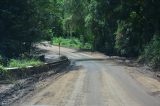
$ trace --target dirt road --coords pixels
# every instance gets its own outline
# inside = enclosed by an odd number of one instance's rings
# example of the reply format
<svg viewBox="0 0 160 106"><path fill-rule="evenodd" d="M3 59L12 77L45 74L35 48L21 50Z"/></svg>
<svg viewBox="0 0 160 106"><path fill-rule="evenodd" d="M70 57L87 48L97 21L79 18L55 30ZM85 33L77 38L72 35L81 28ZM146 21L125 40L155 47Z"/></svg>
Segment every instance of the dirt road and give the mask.
<svg viewBox="0 0 160 106"><path fill-rule="evenodd" d="M48 86L36 93L30 97L15 104L15 106L160 106L160 95L153 95L154 92L160 92L160 83L154 79L138 74L133 71L131 75L130 73L132 68L117 64L113 61L107 60L103 60L105 56L100 54L96 54L84 53L80 52L70 49L62 48L62 53L68 56L72 60L72 70L60 77L55 81L54 81ZM42 49L47 49L49 54L58 53L58 47L46 47L41 46ZM141 78L144 80L138 80Z"/></svg>

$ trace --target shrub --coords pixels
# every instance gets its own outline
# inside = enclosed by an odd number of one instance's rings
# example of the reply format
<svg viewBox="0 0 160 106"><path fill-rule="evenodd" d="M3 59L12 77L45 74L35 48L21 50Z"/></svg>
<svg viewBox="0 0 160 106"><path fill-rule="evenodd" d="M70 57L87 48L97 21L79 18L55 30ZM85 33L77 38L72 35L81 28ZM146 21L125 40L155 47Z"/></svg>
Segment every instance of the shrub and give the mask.
<svg viewBox="0 0 160 106"><path fill-rule="evenodd" d="M53 45L58 45L60 42L62 46L69 47L77 48L86 49L91 49L92 45L89 43L84 43L84 44L81 42L80 41L78 38L66 38L58 37L54 37L51 42Z"/></svg>
<svg viewBox="0 0 160 106"><path fill-rule="evenodd" d="M0 64L3 64L3 60L1 54L0 57Z"/></svg>
<svg viewBox="0 0 160 106"><path fill-rule="evenodd" d="M4 69L4 68L1 64L0 66L0 71L3 71Z"/></svg>
<svg viewBox="0 0 160 106"><path fill-rule="evenodd" d="M160 68L160 37L156 36L155 36L151 42L150 42L148 46L147 45L141 57L141 61L142 60L149 64L155 68Z"/></svg>
<svg viewBox="0 0 160 106"><path fill-rule="evenodd" d="M5 70L4 66L0 65L0 80L4 80L5 78L9 78L9 71L7 70Z"/></svg>

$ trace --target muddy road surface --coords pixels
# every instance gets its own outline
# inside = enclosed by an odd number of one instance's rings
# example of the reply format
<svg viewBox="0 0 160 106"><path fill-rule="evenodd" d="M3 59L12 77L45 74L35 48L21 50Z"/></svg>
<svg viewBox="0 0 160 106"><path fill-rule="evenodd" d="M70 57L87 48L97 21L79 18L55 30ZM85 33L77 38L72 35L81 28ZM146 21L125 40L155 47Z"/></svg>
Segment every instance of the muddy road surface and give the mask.
<svg viewBox="0 0 160 106"><path fill-rule="evenodd" d="M65 48L61 48L62 54L67 55L72 61L71 66L72 64L72 70L65 74L60 77L47 86L27 98L23 98L12 106L160 106L160 96L158 93L160 90L160 83L155 79L146 76L139 73L134 73L134 68L118 64L111 60L108 60L106 56L97 53L93 54L89 53L85 53L70 49ZM47 49L50 54L54 53L58 53L58 47L52 46L48 47L44 46L40 46L41 49Z"/></svg>

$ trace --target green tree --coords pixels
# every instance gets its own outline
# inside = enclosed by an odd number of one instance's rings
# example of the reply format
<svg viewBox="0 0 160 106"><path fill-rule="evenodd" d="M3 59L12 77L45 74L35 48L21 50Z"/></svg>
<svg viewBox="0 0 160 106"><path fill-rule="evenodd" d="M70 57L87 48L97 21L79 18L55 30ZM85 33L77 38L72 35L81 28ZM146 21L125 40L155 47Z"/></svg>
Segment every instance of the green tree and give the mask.
<svg viewBox="0 0 160 106"><path fill-rule="evenodd" d="M52 17L54 16L50 13L53 13L52 9L51 9L53 1L52 2L49 0L35 0L37 1L31 0L24 0L26 1L19 0L15 0L9 1L11 0L7 0L3 1L0 1L0 47L0 51L3 55L8 57L19 56L23 53L25 52L29 52L29 51L31 47L32 43L39 41L44 35L47 29L48 30L50 26L50 22L51 24L53 19Z"/></svg>

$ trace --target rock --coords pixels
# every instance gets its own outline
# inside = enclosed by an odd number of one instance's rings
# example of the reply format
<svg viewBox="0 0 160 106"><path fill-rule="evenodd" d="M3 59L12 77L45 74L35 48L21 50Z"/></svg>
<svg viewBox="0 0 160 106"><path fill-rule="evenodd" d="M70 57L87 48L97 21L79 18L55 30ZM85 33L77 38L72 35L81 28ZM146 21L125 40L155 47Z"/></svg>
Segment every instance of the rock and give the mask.
<svg viewBox="0 0 160 106"><path fill-rule="evenodd" d="M160 73L156 75L158 76L156 77L160 78Z"/></svg>
<svg viewBox="0 0 160 106"><path fill-rule="evenodd" d="M125 60L125 63L130 63L130 60Z"/></svg>
<svg viewBox="0 0 160 106"><path fill-rule="evenodd" d="M39 55L39 59L44 62L45 60L45 55L41 55L40 57Z"/></svg>

